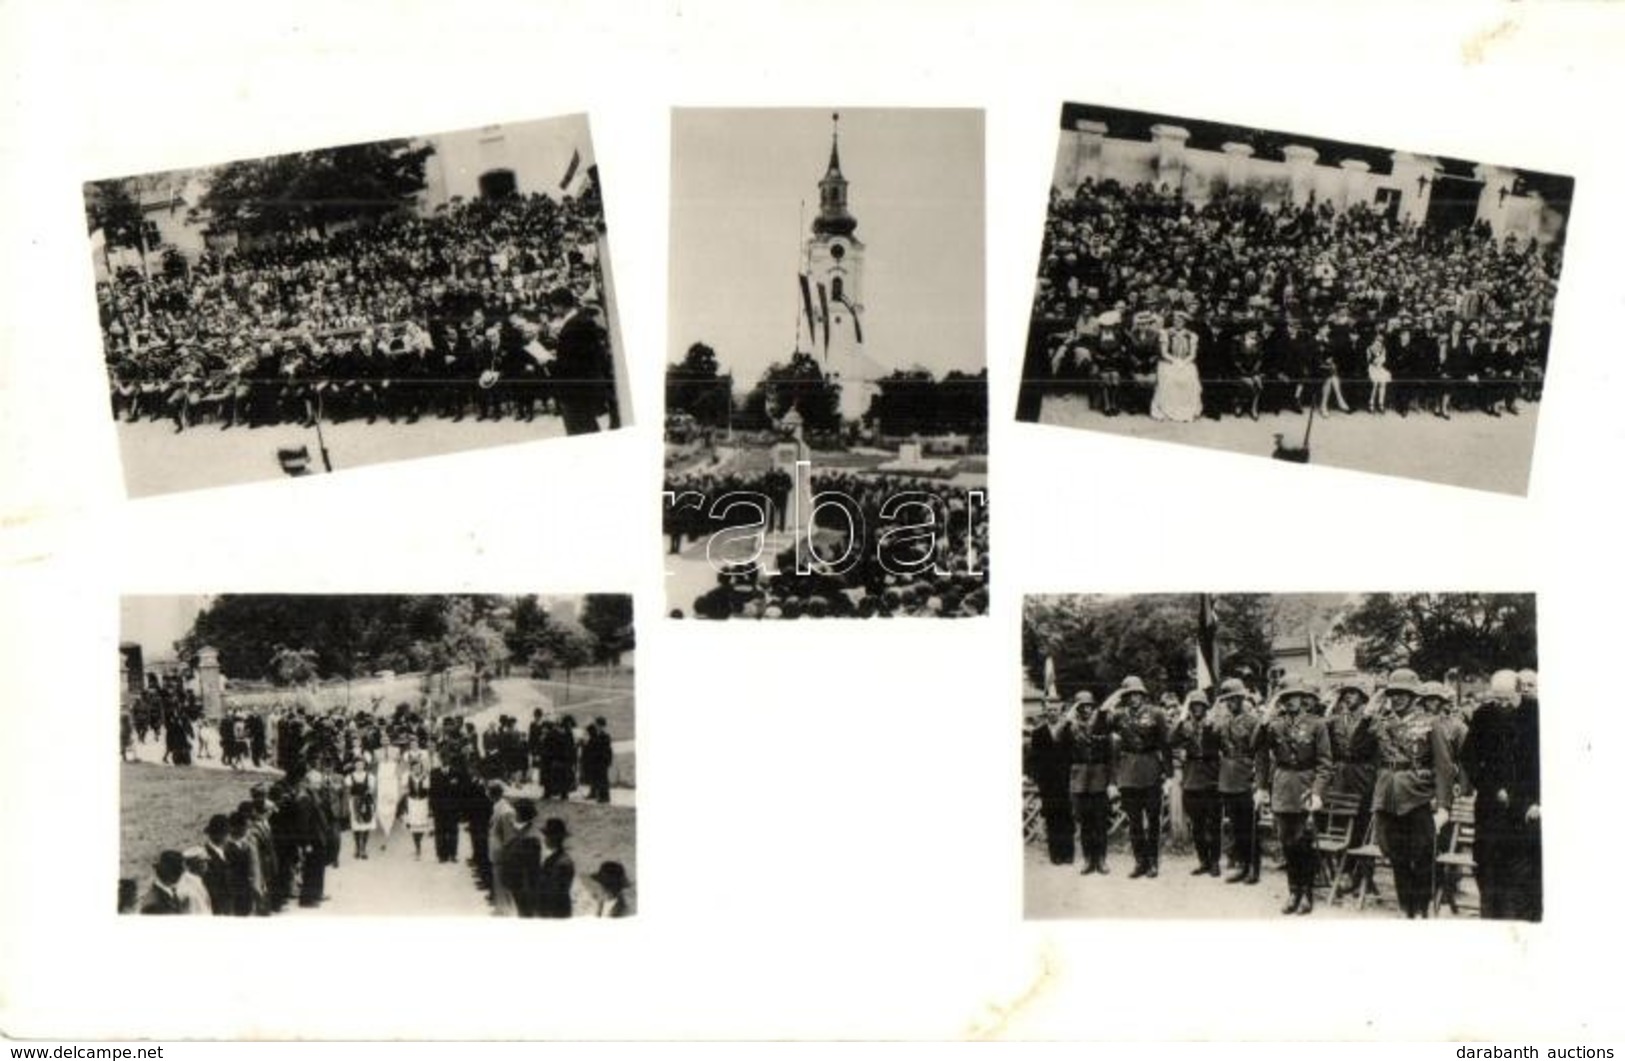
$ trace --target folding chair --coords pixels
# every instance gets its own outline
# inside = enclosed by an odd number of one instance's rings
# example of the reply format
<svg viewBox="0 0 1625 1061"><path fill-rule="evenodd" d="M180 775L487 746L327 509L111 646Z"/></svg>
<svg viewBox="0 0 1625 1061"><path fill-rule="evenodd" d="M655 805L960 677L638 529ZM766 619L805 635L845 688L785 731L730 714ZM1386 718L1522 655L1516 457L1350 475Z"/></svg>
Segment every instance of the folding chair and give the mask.
<svg viewBox="0 0 1625 1061"><path fill-rule="evenodd" d="M1332 792L1327 795L1321 810L1315 813L1317 866L1316 885L1331 888L1331 901L1336 904L1336 884L1341 876L1349 850L1353 845L1353 831L1359 808L1360 800L1358 796L1342 792Z"/></svg>
<svg viewBox="0 0 1625 1061"><path fill-rule="evenodd" d="M1360 845L1345 852L1343 866L1358 877L1357 908L1363 910L1378 868L1391 868L1376 840L1376 815L1372 814L1365 836Z"/></svg>
<svg viewBox="0 0 1625 1061"><path fill-rule="evenodd" d="M1042 804L1035 784L1029 779L1024 778L1022 793L1023 800L1022 821L1024 842L1028 844L1038 843L1043 839L1044 833L1042 818Z"/></svg>
<svg viewBox="0 0 1625 1061"><path fill-rule="evenodd" d="M1478 905L1465 902L1460 886L1462 879L1475 876L1476 864L1474 853L1476 826L1472 800L1459 798L1452 803L1451 819L1446 826L1447 833L1442 851L1436 856L1432 913L1438 915L1441 905L1448 905L1454 915L1464 908L1476 913L1479 909Z"/></svg>

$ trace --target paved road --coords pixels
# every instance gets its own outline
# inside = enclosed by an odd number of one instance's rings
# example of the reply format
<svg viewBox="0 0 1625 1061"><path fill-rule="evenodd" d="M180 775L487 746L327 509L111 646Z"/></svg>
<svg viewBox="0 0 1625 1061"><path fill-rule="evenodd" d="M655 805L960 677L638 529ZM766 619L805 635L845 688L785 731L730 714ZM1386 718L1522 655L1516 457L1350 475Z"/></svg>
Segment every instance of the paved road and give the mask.
<svg viewBox="0 0 1625 1061"><path fill-rule="evenodd" d="M279 447L307 445L315 472L322 471L316 430L293 425L223 429L207 424L177 434L171 421L117 424L127 491L133 497L283 478L275 453ZM427 418L415 424L354 421L341 424L323 424L322 433L336 470L384 462L424 457L565 436L561 419L540 415L530 424L514 420L453 422Z"/></svg>
<svg viewBox="0 0 1625 1061"><path fill-rule="evenodd" d="M434 855L432 834L425 836L422 860L415 859L410 835L399 823L383 847L384 838L376 829L369 843L369 859L355 859L352 838L347 832L343 837L344 849L338 870L329 869L325 878L328 902L310 909L290 904L286 913L295 916L362 916L385 915L488 916L491 910L485 894L477 887L472 868L465 862L471 850L465 827L459 845L459 862L441 864Z"/></svg>
<svg viewBox="0 0 1625 1061"><path fill-rule="evenodd" d="M1491 417L1481 413L1457 413L1449 422L1425 413L1406 416L1332 413L1327 419L1316 416L1310 439L1313 463L1519 495L1526 494L1539 405L1523 403L1518 416ZM1039 423L1103 431L1119 435L1183 443L1265 457L1273 452L1275 434L1283 435L1287 446L1301 446L1307 415L1281 414L1264 416L1257 422L1229 417L1219 421L1203 419L1193 423L1158 422L1147 416L1107 417L1092 410L1081 394L1045 397Z"/></svg>

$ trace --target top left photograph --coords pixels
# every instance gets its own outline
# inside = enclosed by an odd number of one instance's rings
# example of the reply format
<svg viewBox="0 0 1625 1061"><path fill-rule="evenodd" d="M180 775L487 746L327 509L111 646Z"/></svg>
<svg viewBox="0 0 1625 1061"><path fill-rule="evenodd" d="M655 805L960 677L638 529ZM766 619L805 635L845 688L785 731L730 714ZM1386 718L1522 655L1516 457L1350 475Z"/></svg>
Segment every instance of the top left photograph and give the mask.
<svg viewBox="0 0 1625 1061"><path fill-rule="evenodd" d="M137 497L329 472L366 465L616 429L630 418L600 182L585 114L317 149L85 183L84 196L109 393L129 496Z"/></svg>

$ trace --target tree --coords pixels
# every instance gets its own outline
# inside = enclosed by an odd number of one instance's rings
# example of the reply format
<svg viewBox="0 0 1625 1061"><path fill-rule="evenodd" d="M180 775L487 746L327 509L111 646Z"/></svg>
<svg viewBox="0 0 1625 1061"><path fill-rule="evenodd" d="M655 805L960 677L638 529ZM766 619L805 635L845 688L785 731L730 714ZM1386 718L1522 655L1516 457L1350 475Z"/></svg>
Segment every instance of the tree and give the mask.
<svg viewBox="0 0 1625 1061"><path fill-rule="evenodd" d="M817 360L810 354L797 351L784 363L776 362L770 365L757 384L746 396L744 413L752 421L758 423L777 422L793 408L799 410L807 431L825 431L838 429L841 425L839 409L840 387L826 378Z"/></svg>
<svg viewBox="0 0 1625 1061"><path fill-rule="evenodd" d="M424 168L434 148L397 139L226 163L214 171L208 188L191 216L207 218L211 228L258 236L296 233L314 229L323 235L333 223L376 218L400 210L425 186Z"/></svg>
<svg viewBox="0 0 1625 1061"><path fill-rule="evenodd" d="M279 645L274 651L267 667L268 676L279 686L295 686L309 684L319 676L317 668L317 652L304 648L297 649Z"/></svg>
<svg viewBox="0 0 1625 1061"><path fill-rule="evenodd" d="M588 594L585 599L580 616L581 625L594 636L596 643L595 662L619 666L621 655L635 647L632 596L625 594Z"/></svg>
<svg viewBox="0 0 1625 1061"><path fill-rule="evenodd" d="M529 660L543 647L550 628L550 615L537 596L532 594L520 597L513 606L505 638L511 659Z"/></svg>
<svg viewBox="0 0 1625 1061"><path fill-rule="evenodd" d="M1464 675L1485 675L1502 668L1518 669L1538 666L1535 598L1531 594L1417 593L1409 594L1370 594L1338 623L1333 634L1356 639L1356 664L1363 669L1384 670L1403 664L1426 676L1440 677L1452 670Z"/></svg>
<svg viewBox="0 0 1625 1061"><path fill-rule="evenodd" d="M596 641L591 632L577 621L560 621L553 624L548 638L548 642L541 654L546 667L562 670L565 675L567 693L570 677L574 670L593 661L598 648Z"/></svg>
<svg viewBox="0 0 1625 1061"><path fill-rule="evenodd" d="M682 362L666 366L666 415L686 413L702 424L722 427L728 422L732 401L732 377L720 375L716 352L702 341L690 345Z"/></svg>
<svg viewBox="0 0 1625 1061"><path fill-rule="evenodd" d="M144 250L144 216L129 182L123 179L107 179L87 183L83 186L88 232L102 231L105 244L110 247L119 246Z"/></svg>

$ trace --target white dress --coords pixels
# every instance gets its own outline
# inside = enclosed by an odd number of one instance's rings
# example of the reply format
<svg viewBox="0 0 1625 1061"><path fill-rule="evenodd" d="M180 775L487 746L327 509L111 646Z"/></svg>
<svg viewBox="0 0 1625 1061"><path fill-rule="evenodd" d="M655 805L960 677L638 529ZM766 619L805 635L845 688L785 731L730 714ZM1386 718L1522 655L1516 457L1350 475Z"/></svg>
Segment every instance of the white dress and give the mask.
<svg viewBox="0 0 1625 1061"><path fill-rule="evenodd" d="M394 825L402 788L401 767L397 750L392 747L386 747L381 752L376 768L377 811L376 815L379 826L386 840Z"/></svg>
<svg viewBox="0 0 1625 1061"><path fill-rule="evenodd" d="M1195 363L1197 337L1189 331L1172 331L1164 334L1161 357L1157 365L1156 381L1150 412L1152 419L1165 421L1192 422L1199 418L1202 411L1201 384Z"/></svg>

